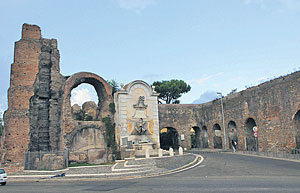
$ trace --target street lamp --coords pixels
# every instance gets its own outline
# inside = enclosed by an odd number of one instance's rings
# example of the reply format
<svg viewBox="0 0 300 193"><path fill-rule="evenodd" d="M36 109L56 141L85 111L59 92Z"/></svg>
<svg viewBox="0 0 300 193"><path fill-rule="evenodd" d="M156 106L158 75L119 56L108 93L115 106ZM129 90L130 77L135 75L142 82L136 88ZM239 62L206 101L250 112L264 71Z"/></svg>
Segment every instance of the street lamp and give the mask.
<svg viewBox="0 0 300 193"><path fill-rule="evenodd" d="M217 92L217 96L218 95L222 96L220 97L221 101L221 105L222 115L223 131L224 131L224 142L225 150L227 150L227 145L226 140L227 142L226 137L226 133L225 129L226 131L225 127L224 118L224 113L223 104L222 97L223 97L221 92Z"/></svg>

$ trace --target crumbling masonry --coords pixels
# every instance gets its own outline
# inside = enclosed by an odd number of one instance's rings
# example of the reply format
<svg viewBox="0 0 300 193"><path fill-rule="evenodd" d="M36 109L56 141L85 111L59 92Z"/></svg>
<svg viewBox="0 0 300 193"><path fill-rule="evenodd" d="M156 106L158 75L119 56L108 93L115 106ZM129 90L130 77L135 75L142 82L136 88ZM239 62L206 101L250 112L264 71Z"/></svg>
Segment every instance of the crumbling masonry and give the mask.
<svg viewBox="0 0 300 193"><path fill-rule="evenodd" d="M23 24L22 38L15 43L14 61L11 67L10 87L8 91L8 108L4 115L5 128L1 141L1 163L22 163L24 159L24 152L51 151L61 151L67 148L70 152L69 159L80 162L88 161L97 163L106 162L111 158L112 152L108 149L105 137L106 128L102 118L114 119L114 113L111 109L113 103L112 90L109 84L98 75L86 72L80 72L70 76L64 76L60 74L60 58L56 40L42 38L40 28L35 25ZM271 150L276 147L289 151L294 148L300 148L300 71L286 76L276 79L223 98L225 118L225 130L227 145L230 149L230 140L238 141L239 149L254 150L253 126L258 126L258 142L260 151ZM224 130L222 123L221 104L219 99L205 104L195 105L158 105L159 123L156 124L161 132L165 128L173 132L175 139L172 141L186 148L191 148L191 127L196 132L196 147L213 148L225 148ZM73 120L70 99L72 89L83 83L88 83L94 87L98 95L96 118L92 121L77 121ZM120 150L119 143L118 139L116 148ZM119 133L115 133L116 138L120 137Z"/></svg>

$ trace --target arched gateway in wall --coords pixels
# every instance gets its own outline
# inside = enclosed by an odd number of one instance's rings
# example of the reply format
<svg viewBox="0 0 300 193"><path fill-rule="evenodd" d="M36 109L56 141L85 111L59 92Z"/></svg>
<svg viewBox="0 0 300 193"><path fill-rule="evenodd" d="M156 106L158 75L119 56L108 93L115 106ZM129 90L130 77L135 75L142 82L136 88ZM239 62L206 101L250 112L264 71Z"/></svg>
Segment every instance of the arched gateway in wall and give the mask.
<svg viewBox="0 0 300 193"><path fill-rule="evenodd" d="M110 118L112 123L116 123L117 144L121 151L128 152L134 148L138 149L145 141L153 150L159 148L159 130L166 126L176 128L177 133L180 137L179 144L185 148L191 148L190 133L190 128L196 125L201 129L197 136L200 141L200 146L212 148L224 148L222 140L224 140L220 125L220 116L221 108L219 99L203 104L196 104L157 105L157 94L145 81L134 81L123 88L120 94L124 96L116 104L117 117L113 120L113 100L111 88L104 79L93 73L83 72L77 73L69 77L60 74L60 56L55 39L42 39L40 27L33 25L23 24L22 37L15 45L15 56L11 71L10 87L8 91L8 108L4 115L4 129L2 139L2 161L13 162L24 162L24 151L36 152L43 151L58 151L67 148L72 151L86 152L89 160L101 160L105 155L95 154L92 158L89 153L94 149L107 150L108 143L105 139L105 126L101 118ZM255 142L252 129L259 122L259 140L261 149L268 149L279 142L279 146L289 151L295 148L300 148L300 114L299 110L300 104L300 72L296 72L289 75L281 77L223 98L225 124L228 123L226 130L227 139L235 139L240 141L239 147L249 151L255 149ZM83 83L91 84L96 90L98 97L97 111L95 121L77 121L72 118L70 98L72 89ZM70 154L76 158L76 154Z"/></svg>
<svg viewBox="0 0 300 193"><path fill-rule="evenodd" d="M81 72L75 74L71 76L66 80L65 87L65 93L64 97L63 102L62 122L63 124L61 132L60 145L60 150L66 147L69 149L71 156L71 160L79 162L100 163L107 162L107 143L105 139L105 123L103 122L103 118L108 117L113 120L113 115L110 110L110 104L113 103L111 87L106 81L99 76L95 74L87 72ZM70 99L71 95L71 91L78 86L83 83L90 84L95 88L98 98L98 102L97 106L96 117L91 121L87 121L77 120L73 119L71 111L71 103ZM83 156L85 160L80 160Z"/></svg>

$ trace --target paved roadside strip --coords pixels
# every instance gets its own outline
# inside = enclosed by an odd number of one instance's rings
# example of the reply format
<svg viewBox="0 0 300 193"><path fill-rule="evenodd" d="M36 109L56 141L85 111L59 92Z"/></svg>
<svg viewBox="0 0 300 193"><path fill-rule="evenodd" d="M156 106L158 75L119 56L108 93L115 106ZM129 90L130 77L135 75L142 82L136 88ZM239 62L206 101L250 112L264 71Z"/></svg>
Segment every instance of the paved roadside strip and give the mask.
<svg viewBox="0 0 300 193"><path fill-rule="evenodd" d="M120 162L116 162L114 165L106 166L108 165L103 166L83 167L69 168L64 170L48 172L42 171L34 171L24 172L18 175L12 175L8 176L9 181L40 181L73 180L75 181L80 180L88 181L91 180L113 180L132 179L150 177L160 176L172 174L184 171L190 169L199 165L203 162L204 158L200 155L188 153L181 156L177 155L173 157L167 156L169 157L157 158L158 157L145 159L146 158L139 158L131 160L125 160ZM65 173L64 177L59 175ZM60 177L53 177L56 175Z"/></svg>
<svg viewBox="0 0 300 193"><path fill-rule="evenodd" d="M239 151L237 152L224 152L222 153L235 154L248 156L259 157L271 159L283 160L288 161L296 162L300 162L300 160L287 158L275 157L268 156L256 154L252 154L244 153Z"/></svg>

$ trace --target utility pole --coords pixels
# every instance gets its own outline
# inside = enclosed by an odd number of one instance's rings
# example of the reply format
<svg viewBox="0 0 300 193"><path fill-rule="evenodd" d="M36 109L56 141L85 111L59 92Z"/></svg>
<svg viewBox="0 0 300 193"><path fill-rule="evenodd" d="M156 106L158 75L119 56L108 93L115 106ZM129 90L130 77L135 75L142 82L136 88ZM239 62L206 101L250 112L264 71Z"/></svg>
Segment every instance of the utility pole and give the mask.
<svg viewBox="0 0 300 193"><path fill-rule="evenodd" d="M226 134L226 130L224 120L224 114L223 103L222 99L223 97L221 92L218 92L216 93L222 97L220 97L221 101L221 106L222 116L222 120L224 135L224 147L226 152L227 149L227 143Z"/></svg>

